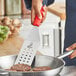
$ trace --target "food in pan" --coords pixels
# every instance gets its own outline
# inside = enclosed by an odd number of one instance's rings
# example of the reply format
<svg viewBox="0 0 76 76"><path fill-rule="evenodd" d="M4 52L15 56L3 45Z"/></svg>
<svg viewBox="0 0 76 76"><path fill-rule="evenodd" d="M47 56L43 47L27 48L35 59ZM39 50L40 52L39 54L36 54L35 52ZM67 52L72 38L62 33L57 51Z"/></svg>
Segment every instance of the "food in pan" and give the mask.
<svg viewBox="0 0 76 76"><path fill-rule="evenodd" d="M30 66L26 64L17 64L13 65L10 69L6 69L9 71L21 71L25 72L26 71L30 71L31 70L31 66Z"/></svg>
<svg viewBox="0 0 76 76"><path fill-rule="evenodd" d="M33 68L33 71L42 71L51 70L51 68L47 66L43 66L41 67L37 67Z"/></svg>
<svg viewBox="0 0 76 76"><path fill-rule="evenodd" d="M31 70L31 66L30 66L26 64L17 64L13 66L12 65L11 70L22 71L30 71Z"/></svg>
<svg viewBox="0 0 76 76"><path fill-rule="evenodd" d="M5 69L8 71L13 71L18 72L16 71L28 72L28 71L32 72L43 71L50 70L52 69L48 66L37 67L31 68L32 67L26 64L17 64L13 65L10 69Z"/></svg>

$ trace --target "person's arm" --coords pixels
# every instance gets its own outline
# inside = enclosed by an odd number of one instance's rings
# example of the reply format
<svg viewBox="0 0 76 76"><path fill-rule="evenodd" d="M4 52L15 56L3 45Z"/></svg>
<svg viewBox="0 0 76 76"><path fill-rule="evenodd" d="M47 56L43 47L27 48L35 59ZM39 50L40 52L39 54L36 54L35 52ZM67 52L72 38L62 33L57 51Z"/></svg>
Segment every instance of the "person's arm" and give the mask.
<svg viewBox="0 0 76 76"><path fill-rule="evenodd" d="M74 50L74 51L69 57L72 59L76 57L76 43L73 44L67 48L65 49L68 51Z"/></svg>
<svg viewBox="0 0 76 76"><path fill-rule="evenodd" d="M26 13L26 6L24 0L21 0L22 11L22 15L25 15Z"/></svg>
<svg viewBox="0 0 76 76"><path fill-rule="evenodd" d="M30 10L26 8L26 5L24 0L21 0L22 10L22 15L30 14L32 12Z"/></svg>
<svg viewBox="0 0 76 76"><path fill-rule="evenodd" d="M31 15L31 23L33 23L36 15L41 19L42 19L42 23L43 22L46 16L46 11L47 13L46 7L42 8L44 9L43 15L44 15L43 19L40 11L42 6L42 1L40 0L32 0L32 4Z"/></svg>

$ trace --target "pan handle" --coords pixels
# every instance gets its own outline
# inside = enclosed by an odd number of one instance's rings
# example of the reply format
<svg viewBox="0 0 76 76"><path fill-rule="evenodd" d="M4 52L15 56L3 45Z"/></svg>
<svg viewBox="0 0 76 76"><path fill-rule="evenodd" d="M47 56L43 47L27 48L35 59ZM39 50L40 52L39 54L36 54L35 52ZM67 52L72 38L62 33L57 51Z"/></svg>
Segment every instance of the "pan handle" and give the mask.
<svg viewBox="0 0 76 76"><path fill-rule="evenodd" d="M9 76L9 72L4 71L0 71L0 76Z"/></svg>
<svg viewBox="0 0 76 76"><path fill-rule="evenodd" d="M74 52L74 50L70 50L72 51L65 52L62 54L58 56L57 57L57 58L61 59L67 56L68 56Z"/></svg>

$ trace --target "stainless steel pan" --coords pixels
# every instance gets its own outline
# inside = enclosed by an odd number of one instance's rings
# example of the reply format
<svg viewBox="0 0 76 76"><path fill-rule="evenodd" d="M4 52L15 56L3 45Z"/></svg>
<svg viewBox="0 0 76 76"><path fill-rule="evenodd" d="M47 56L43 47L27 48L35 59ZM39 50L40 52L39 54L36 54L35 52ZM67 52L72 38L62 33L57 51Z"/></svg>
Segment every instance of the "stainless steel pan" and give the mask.
<svg viewBox="0 0 76 76"><path fill-rule="evenodd" d="M16 59L17 55L5 56L0 57L0 76L55 76L60 73L63 68L65 64L65 62L60 58L64 58L66 56L71 55L69 54L73 53L73 51L69 51L71 52L68 52L58 57L53 57L49 56L39 55L36 56L34 61L32 65L32 67L36 67L40 66L38 67L43 66L48 66L52 68L52 69L47 71L33 72L13 72L12 70L12 72L4 70L5 69L9 69L14 63Z"/></svg>

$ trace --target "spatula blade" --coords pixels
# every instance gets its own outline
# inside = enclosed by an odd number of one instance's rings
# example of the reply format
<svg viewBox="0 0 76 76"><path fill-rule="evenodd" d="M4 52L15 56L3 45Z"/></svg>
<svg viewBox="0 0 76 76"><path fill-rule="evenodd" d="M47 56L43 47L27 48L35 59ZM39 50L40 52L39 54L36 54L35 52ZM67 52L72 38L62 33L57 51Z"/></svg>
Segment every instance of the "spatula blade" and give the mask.
<svg viewBox="0 0 76 76"><path fill-rule="evenodd" d="M35 27L35 26L31 28L25 41L24 42L19 54L16 60L15 64L26 64L31 65L33 61L34 57L35 56L40 42L39 31L38 27Z"/></svg>

